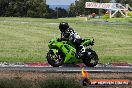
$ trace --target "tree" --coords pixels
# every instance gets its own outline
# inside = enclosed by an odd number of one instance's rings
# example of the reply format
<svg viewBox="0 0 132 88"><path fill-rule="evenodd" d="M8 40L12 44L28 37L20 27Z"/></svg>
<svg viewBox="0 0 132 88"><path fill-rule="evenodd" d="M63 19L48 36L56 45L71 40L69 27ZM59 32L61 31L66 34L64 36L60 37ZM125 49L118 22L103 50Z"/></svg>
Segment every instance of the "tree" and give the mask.
<svg viewBox="0 0 132 88"><path fill-rule="evenodd" d="M116 0L117 3L126 4L130 4L128 5L132 6L132 0Z"/></svg>
<svg viewBox="0 0 132 88"><path fill-rule="evenodd" d="M0 0L0 16L4 16L5 13L7 8L8 8L9 2L9 0Z"/></svg>
<svg viewBox="0 0 132 88"><path fill-rule="evenodd" d="M57 7L56 6L55 11L57 14L55 15L58 15L58 18L63 18L68 16L68 12L63 8L59 7Z"/></svg>
<svg viewBox="0 0 132 88"><path fill-rule="evenodd" d="M69 8L68 11L68 16L71 17L75 17L76 15L76 8L74 4L72 3Z"/></svg>
<svg viewBox="0 0 132 88"><path fill-rule="evenodd" d="M46 11L45 16L47 18L56 18L57 17L57 13L55 12L56 11L50 8L49 9L49 5L47 5L46 7L47 11L46 9L47 13Z"/></svg>
<svg viewBox="0 0 132 88"><path fill-rule="evenodd" d="M44 17L46 12L46 2L45 4L43 0L0 0L0 16L19 16L24 17L22 16L35 17Z"/></svg>
<svg viewBox="0 0 132 88"><path fill-rule="evenodd" d="M80 0L75 2L76 11L76 15L83 15L85 12L85 0Z"/></svg>
<svg viewBox="0 0 132 88"><path fill-rule="evenodd" d="M43 0L28 0L27 3L27 10L28 8L27 12L27 16L34 17L44 17L46 12L46 2L45 4Z"/></svg>

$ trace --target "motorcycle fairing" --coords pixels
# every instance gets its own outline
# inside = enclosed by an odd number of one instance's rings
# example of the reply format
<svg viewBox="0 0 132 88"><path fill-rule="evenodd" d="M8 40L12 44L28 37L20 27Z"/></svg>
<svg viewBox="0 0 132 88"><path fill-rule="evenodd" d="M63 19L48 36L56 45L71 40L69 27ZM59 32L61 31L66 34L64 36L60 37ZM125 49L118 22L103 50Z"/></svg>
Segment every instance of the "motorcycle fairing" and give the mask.
<svg viewBox="0 0 132 88"><path fill-rule="evenodd" d="M57 42L56 45L63 53L65 57L64 63L69 63L70 64L75 63L79 61L79 59L77 59L75 55L76 55L76 51L75 47L71 46L67 41L63 41L61 42Z"/></svg>

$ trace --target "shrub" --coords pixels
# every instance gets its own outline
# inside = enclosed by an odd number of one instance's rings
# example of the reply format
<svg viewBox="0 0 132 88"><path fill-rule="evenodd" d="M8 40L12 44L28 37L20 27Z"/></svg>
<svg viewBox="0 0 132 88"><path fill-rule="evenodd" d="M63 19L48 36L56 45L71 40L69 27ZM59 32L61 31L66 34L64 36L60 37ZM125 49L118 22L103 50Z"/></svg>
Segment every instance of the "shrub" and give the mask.
<svg viewBox="0 0 132 88"><path fill-rule="evenodd" d="M103 17L103 19L108 20L109 18L109 14L110 13L106 12Z"/></svg>
<svg viewBox="0 0 132 88"><path fill-rule="evenodd" d="M128 14L128 16L132 17L132 11L129 11Z"/></svg>
<svg viewBox="0 0 132 88"><path fill-rule="evenodd" d="M0 79L0 88L33 88L32 85L31 81L29 80L15 79Z"/></svg>
<svg viewBox="0 0 132 88"><path fill-rule="evenodd" d="M80 82L79 84L76 80L75 82L75 79L61 78L56 78L52 79L54 78L50 78L39 82L39 84L40 88L82 88L84 87L80 85Z"/></svg>
<svg viewBox="0 0 132 88"><path fill-rule="evenodd" d="M49 78L42 80L43 79L39 80L32 81L34 80L28 80L19 78L7 79L0 79L0 88L82 88L84 87L80 85L82 84L77 81L75 80L77 79L73 79L69 78L71 79L65 78L57 78L53 77L55 78Z"/></svg>

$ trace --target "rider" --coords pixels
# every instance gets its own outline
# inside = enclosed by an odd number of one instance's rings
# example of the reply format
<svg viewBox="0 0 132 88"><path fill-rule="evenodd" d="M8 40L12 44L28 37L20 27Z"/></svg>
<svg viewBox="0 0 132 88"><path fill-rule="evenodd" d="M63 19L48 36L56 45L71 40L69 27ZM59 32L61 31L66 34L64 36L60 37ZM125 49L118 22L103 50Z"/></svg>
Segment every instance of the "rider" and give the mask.
<svg viewBox="0 0 132 88"><path fill-rule="evenodd" d="M78 34L71 28L69 26L67 22L62 22L59 24L59 28L61 32L61 39L59 40L71 41L75 46L77 50L77 56L79 59L82 55L84 51L85 53L85 48L82 44L81 46L82 40Z"/></svg>

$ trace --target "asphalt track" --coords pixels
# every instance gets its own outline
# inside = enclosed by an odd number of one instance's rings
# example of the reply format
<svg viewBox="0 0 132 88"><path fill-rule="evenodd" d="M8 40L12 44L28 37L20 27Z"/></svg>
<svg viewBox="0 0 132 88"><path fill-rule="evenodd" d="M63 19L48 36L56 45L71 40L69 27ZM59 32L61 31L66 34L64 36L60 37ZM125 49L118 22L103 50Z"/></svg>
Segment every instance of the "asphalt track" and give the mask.
<svg viewBox="0 0 132 88"><path fill-rule="evenodd" d="M60 67L52 67L46 62L41 62L43 63L38 62L30 63L24 63L20 62L14 63L0 62L0 71L20 71L33 72L37 71L38 72L45 72L49 73L47 72L55 73L59 72L68 73L77 73L81 72L82 67L84 67L84 70L92 73L117 73L117 72L120 73L132 73L132 64L124 63L120 63L104 64L98 64L97 66L93 67L87 67L83 64L79 64L75 65L67 64L63 65Z"/></svg>
<svg viewBox="0 0 132 88"><path fill-rule="evenodd" d="M45 72L49 73L47 72L51 73L49 72L54 73L59 73L57 72L61 73L59 72L66 73L80 73L81 72L81 68L79 67L0 67L0 71L18 71L33 72ZM89 72L90 73L96 73L94 72L99 73L106 73L104 72L108 73L112 72L113 73L132 73L132 67L84 67L84 70Z"/></svg>

